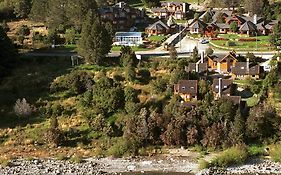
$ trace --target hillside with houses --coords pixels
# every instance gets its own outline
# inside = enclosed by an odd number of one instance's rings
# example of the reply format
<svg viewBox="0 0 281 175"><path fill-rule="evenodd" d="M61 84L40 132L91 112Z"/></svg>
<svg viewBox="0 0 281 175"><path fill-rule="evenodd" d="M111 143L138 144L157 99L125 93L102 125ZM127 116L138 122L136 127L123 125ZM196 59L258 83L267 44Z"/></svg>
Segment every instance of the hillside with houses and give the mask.
<svg viewBox="0 0 281 175"><path fill-rule="evenodd" d="M281 17L281 1L267 0L177 0L173 1L145 0L64 0L0 0L0 174L77 174L143 173L150 172L161 173L224 174L228 173L273 174L281 173Z"/></svg>

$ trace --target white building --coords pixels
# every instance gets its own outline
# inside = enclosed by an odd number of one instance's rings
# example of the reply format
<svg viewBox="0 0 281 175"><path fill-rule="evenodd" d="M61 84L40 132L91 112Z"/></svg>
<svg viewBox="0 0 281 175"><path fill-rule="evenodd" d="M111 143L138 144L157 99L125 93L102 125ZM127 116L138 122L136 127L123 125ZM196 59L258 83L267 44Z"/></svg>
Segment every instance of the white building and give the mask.
<svg viewBox="0 0 281 175"><path fill-rule="evenodd" d="M117 45L130 46L138 46L142 44L143 44L142 36L142 32L116 32L113 45Z"/></svg>

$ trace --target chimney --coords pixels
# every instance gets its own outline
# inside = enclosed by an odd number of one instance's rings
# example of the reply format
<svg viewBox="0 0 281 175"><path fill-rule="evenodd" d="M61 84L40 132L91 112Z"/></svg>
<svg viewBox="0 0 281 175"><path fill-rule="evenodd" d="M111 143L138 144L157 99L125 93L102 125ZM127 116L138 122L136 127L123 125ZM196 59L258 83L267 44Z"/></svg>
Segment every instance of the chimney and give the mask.
<svg viewBox="0 0 281 175"><path fill-rule="evenodd" d="M258 15L254 14L253 18L253 22L256 26L257 22L257 16Z"/></svg>
<svg viewBox="0 0 281 175"><path fill-rule="evenodd" d="M204 63L204 51L202 51L201 54L201 63Z"/></svg>
<svg viewBox="0 0 281 175"><path fill-rule="evenodd" d="M219 88L218 91L219 98L221 98L222 94L222 78L219 78L219 82L218 87Z"/></svg>
<svg viewBox="0 0 281 175"><path fill-rule="evenodd" d="M196 73L199 73L199 63L196 63Z"/></svg>
<svg viewBox="0 0 281 175"><path fill-rule="evenodd" d="M186 3L182 3L183 8L182 11L184 13L186 13Z"/></svg>
<svg viewBox="0 0 281 175"><path fill-rule="evenodd" d="M249 74L250 64L249 58L247 58L246 65L246 74Z"/></svg>

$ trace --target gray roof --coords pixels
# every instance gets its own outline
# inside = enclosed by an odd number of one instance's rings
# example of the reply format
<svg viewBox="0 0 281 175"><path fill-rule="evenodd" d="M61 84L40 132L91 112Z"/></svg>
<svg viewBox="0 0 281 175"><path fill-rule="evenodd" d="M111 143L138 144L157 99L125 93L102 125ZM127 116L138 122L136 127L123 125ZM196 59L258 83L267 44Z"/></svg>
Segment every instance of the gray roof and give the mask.
<svg viewBox="0 0 281 175"><path fill-rule="evenodd" d="M229 79L222 79L221 85L222 85L222 92L223 96L225 94L230 94L232 90L233 86L233 80ZM213 91L217 93L219 92L219 79L214 79L213 82Z"/></svg>
<svg viewBox="0 0 281 175"><path fill-rule="evenodd" d="M180 93L188 94L197 95L197 89L198 83L197 85L197 80L180 80L177 85L176 83L174 89L175 87L175 91L176 90Z"/></svg>
<svg viewBox="0 0 281 175"><path fill-rule="evenodd" d="M168 10L164 8L161 8L157 7L155 8L151 8L151 10L153 13L160 12L165 13L163 12L168 12Z"/></svg>
<svg viewBox="0 0 281 175"><path fill-rule="evenodd" d="M147 29L153 30L151 29L156 30L161 30L165 29L165 30L170 28L165 24L165 23L160 20L156 22L155 23L148 26Z"/></svg>
<svg viewBox="0 0 281 175"><path fill-rule="evenodd" d="M242 31L257 31L256 25L250 21L245 22L243 25L240 26L239 30Z"/></svg>
<svg viewBox="0 0 281 175"><path fill-rule="evenodd" d="M198 28L203 28L203 29L207 27L207 24L202 21L198 19L196 19L190 24L189 28L200 29Z"/></svg>
<svg viewBox="0 0 281 175"><path fill-rule="evenodd" d="M259 75L260 73L260 66L258 65L256 65L250 62L249 64L249 68L247 68L247 62L236 62L235 67L232 68L232 73L236 75Z"/></svg>
<svg viewBox="0 0 281 175"><path fill-rule="evenodd" d="M221 23L214 23L218 28L223 29L229 29L230 27L230 25L229 24Z"/></svg>
<svg viewBox="0 0 281 175"><path fill-rule="evenodd" d="M142 32L116 32L115 37L142 37Z"/></svg>
<svg viewBox="0 0 281 175"><path fill-rule="evenodd" d="M215 13L215 11L213 11L213 10L209 8L209 9L202 14L199 18L199 19L203 19L208 13L209 15L209 16L213 17Z"/></svg>
<svg viewBox="0 0 281 175"><path fill-rule="evenodd" d="M199 73L203 73L207 72L208 68L208 67L207 63L199 63L198 66L198 71ZM189 63L188 67L187 65L185 69L187 72L196 72L196 69L197 63Z"/></svg>

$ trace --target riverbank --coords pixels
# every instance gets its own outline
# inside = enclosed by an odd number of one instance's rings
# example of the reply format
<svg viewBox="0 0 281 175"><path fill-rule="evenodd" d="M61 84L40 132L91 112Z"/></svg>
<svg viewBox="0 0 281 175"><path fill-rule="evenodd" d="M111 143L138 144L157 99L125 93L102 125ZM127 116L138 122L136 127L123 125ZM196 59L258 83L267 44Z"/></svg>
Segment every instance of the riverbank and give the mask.
<svg viewBox="0 0 281 175"><path fill-rule="evenodd" d="M48 174L53 175L65 174L70 175L74 175L83 174L87 175L112 174L148 174L154 172L162 174L175 174L169 172L174 172L179 174L190 175L194 174L199 175L224 174L281 174L281 164L272 162L273 161L267 160L253 159L246 164L241 166L231 167L224 169L220 169L212 168L200 171L198 169L198 164L196 160L192 161L183 157L168 157L165 159L161 158L141 157L136 158L120 158L116 159L112 158L91 158L83 159L83 163L74 163L68 160L58 160L53 158L43 159L34 159L30 160L24 159L17 159L11 160L9 164L6 167L0 166L0 174L3 175L7 174L30 175Z"/></svg>

